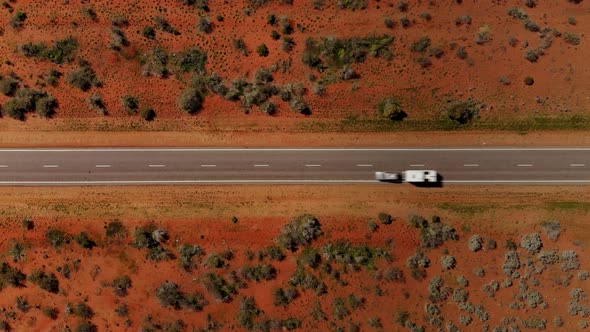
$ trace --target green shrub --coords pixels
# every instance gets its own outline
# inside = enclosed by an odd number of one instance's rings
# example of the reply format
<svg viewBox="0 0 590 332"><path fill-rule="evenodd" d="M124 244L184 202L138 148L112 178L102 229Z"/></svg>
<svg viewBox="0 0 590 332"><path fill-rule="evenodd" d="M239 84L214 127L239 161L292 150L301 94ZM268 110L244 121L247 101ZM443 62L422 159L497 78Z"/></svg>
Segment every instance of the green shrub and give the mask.
<svg viewBox="0 0 590 332"><path fill-rule="evenodd" d="M57 104L57 99L52 96L46 96L40 98L36 100L35 105L35 110L36 114L40 116L42 118L50 118L55 112L55 108L57 107L58 103Z"/></svg>
<svg viewBox="0 0 590 332"><path fill-rule="evenodd" d="M11 77L4 77L0 79L0 93L1 93L7 96L12 96L17 91L18 87L18 81L15 79Z"/></svg>
<svg viewBox="0 0 590 332"><path fill-rule="evenodd" d="M410 50L413 52L417 52L422 53L426 51L431 44L431 41L429 37L425 36L424 36L419 39L419 40L415 42L411 45Z"/></svg>
<svg viewBox="0 0 590 332"><path fill-rule="evenodd" d="M128 293L128 289L132 287L132 283L131 279L127 276L122 276L114 279L111 285L112 285L114 294L121 297L126 296Z"/></svg>
<svg viewBox="0 0 590 332"><path fill-rule="evenodd" d="M321 225L317 218L308 214L304 214L294 219L283 227L281 233L277 239L278 244L285 249L295 251L300 247L310 243L322 234Z"/></svg>
<svg viewBox="0 0 590 332"><path fill-rule="evenodd" d="M534 84L534 79L532 77L528 76L526 77L525 77L524 81L525 85L526 85L530 86Z"/></svg>
<svg viewBox="0 0 590 332"><path fill-rule="evenodd" d="M240 301L239 310L236 318L238 323L238 326L243 327L249 330L253 329L255 325L254 320L257 316L264 314L262 310L258 308L253 297L245 297Z"/></svg>
<svg viewBox="0 0 590 332"><path fill-rule="evenodd" d="M579 45L580 43L580 38L578 34L576 33L565 33L563 39L564 37L564 41L572 45Z"/></svg>
<svg viewBox="0 0 590 332"><path fill-rule="evenodd" d="M181 264L182 268L188 271L195 267L195 263L192 261L195 256L200 260L204 254L203 250L200 246L196 245L190 245L184 244L179 247L179 260Z"/></svg>
<svg viewBox="0 0 590 332"><path fill-rule="evenodd" d="M139 102L137 98L131 95L125 95L121 97L121 101L122 105L127 111L128 114L136 114L139 107Z"/></svg>
<svg viewBox="0 0 590 332"><path fill-rule="evenodd" d="M337 4L340 9L349 9L354 11L355 10L366 9L367 7L367 0L337 0Z"/></svg>
<svg viewBox="0 0 590 332"><path fill-rule="evenodd" d="M89 18L93 21L97 21L98 19L98 17L96 11L91 7L83 7L82 10L83 15Z"/></svg>
<svg viewBox="0 0 590 332"><path fill-rule="evenodd" d="M26 275L16 268L13 268L6 263L0 263L0 288L3 288L7 286L16 287L22 287L22 282L26 280Z"/></svg>
<svg viewBox="0 0 590 332"><path fill-rule="evenodd" d="M196 47L192 47L184 51L179 54L176 60L176 64L182 72L187 72L204 73L206 64L207 58L206 52Z"/></svg>
<svg viewBox="0 0 590 332"><path fill-rule="evenodd" d="M41 270L35 270L28 276L27 280L37 285L42 289L47 291L51 293L59 293L59 282L57 278L53 272L48 274Z"/></svg>
<svg viewBox="0 0 590 332"><path fill-rule="evenodd" d="M478 108L476 103L472 101L465 102L461 102L455 103L451 105L447 108L445 112L448 118L452 121L458 123L456 124L465 125L471 123L478 115Z"/></svg>
<svg viewBox="0 0 590 332"><path fill-rule="evenodd" d="M427 68L430 67L432 63L430 59L426 57L420 57L417 59L417 63L423 68Z"/></svg>
<svg viewBox="0 0 590 332"><path fill-rule="evenodd" d="M380 115L388 118L393 121L401 121L407 117L407 113L403 109L402 104L394 97L381 100L377 106L377 110Z"/></svg>
<svg viewBox="0 0 590 332"><path fill-rule="evenodd" d="M202 16L202 17L199 18L198 26L198 30L201 32L208 34L212 32L213 32L213 25L210 19L210 18Z"/></svg>
<svg viewBox="0 0 590 332"><path fill-rule="evenodd" d="M161 15L157 15L154 19L155 24L156 28L157 28L168 33L170 33L176 35L180 34L175 28L171 26L167 20L162 16Z"/></svg>
<svg viewBox="0 0 590 332"><path fill-rule="evenodd" d="M263 265L249 266L248 265L244 266L241 270L241 274L245 279L258 282L263 281L267 281L275 279L277 274L276 270L273 265L268 264Z"/></svg>
<svg viewBox="0 0 590 332"><path fill-rule="evenodd" d="M468 55L466 50L464 46L462 46L457 49L456 54L457 57L463 60L467 58Z"/></svg>
<svg viewBox="0 0 590 332"><path fill-rule="evenodd" d="M269 55L269 51L267 46L264 44L262 44L257 47L257 53L259 56L266 57Z"/></svg>
<svg viewBox="0 0 590 332"><path fill-rule="evenodd" d="M82 318L89 319L93 317L94 316L94 312L90 306L83 302L79 302L74 305L73 310L74 314L79 317Z"/></svg>
<svg viewBox="0 0 590 332"><path fill-rule="evenodd" d="M281 35L276 30L272 30L271 33L271 37L273 40L277 40L280 39Z"/></svg>
<svg viewBox="0 0 590 332"><path fill-rule="evenodd" d="M233 42L234 48L236 48L242 55L247 56L248 56L249 53L246 45L243 39L241 38L237 38L239 39L234 39Z"/></svg>
<svg viewBox="0 0 590 332"><path fill-rule="evenodd" d="M22 28L27 18L27 14L23 12L19 11L17 11L11 18L9 23L12 28L17 29Z"/></svg>
<svg viewBox="0 0 590 332"><path fill-rule="evenodd" d="M189 114L194 114L201 110L202 107L203 97L199 91L193 88L189 88L185 89L183 93L179 96L178 100L178 104L181 110L182 111Z"/></svg>
<svg viewBox="0 0 590 332"><path fill-rule="evenodd" d="M48 47L43 43L34 44L30 42L28 43L19 45L19 49L22 54L27 57L32 57L49 60L50 61L57 64L69 63L73 61L74 55L78 48L78 43L76 38L70 36L65 39L55 41L52 47Z"/></svg>
<svg viewBox="0 0 590 332"><path fill-rule="evenodd" d="M58 317L59 312L57 308L53 307L44 307L42 310L43 314L47 317L53 320L56 320Z"/></svg>
<svg viewBox="0 0 590 332"><path fill-rule="evenodd" d="M69 243L70 237L71 236L62 230L50 227L45 233L45 237L50 241L50 245L55 248L58 248L67 243Z"/></svg>
<svg viewBox="0 0 590 332"><path fill-rule="evenodd" d="M97 87L101 86L101 82L96 76L94 71L87 62L81 62L79 67L70 71L66 76L66 82L70 85L80 89L83 91L87 91L92 87Z"/></svg>
<svg viewBox="0 0 590 332"><path fill-rule="evenodd" d="M205 275L203 282L205 287L214 299L221 302L231 302L233 298L233 295L237 294L236 288L220 276L212 273L209 273Z"/></svg>
<svg viewBox="0 0 590 332"><path fill-rule="evenodd" d="M127 236L127 230L123 223L117 220L113 220L115 221L111 221L106 225L105 230L105 235L109 238L113 238L117 237L122 238L126 236Z"/></svg>
<svg viewBox="0 0 590 332"><path fill-rule="evenodd" d="M141 111L140 112L140 117L145 120L148 121L152 121L154 120L156 116L156 112L150 107L142 107Z"/></svg>
<svg viewBox="0 0 590 332"><path fill-rule="evenodd" d="M154 28L150 26L144 26L142 30L142 36L146 38L147 39L154 40L156 37L156 32Z"/></svg>
<svg viewBox="0 0 590 332"><path fill-rule="evenodd" d="M110 48L116 51L119 51L124 47L129 45L129 42L123 30L117 27L112 27L111 30L111 35Z"/></svg>
<svg viewBox="0 0 590 332"><path fill-rule="evenodd" d="M96 242L89 238L88 234L85 232L81 232L79 235L75 236L75 241L83 248L87 249L91 249L96 246Z"/></svg>

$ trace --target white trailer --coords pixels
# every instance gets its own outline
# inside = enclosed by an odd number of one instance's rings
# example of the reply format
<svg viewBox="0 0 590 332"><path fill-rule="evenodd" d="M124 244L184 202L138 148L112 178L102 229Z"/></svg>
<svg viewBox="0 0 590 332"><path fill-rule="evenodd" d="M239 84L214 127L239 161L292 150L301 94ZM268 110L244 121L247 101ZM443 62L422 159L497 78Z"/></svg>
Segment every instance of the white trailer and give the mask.
<svg viewBox="0 0 590 332"><path fill-rule="evenodd" d="M379 172L375 172L375 179L379 181L392 182L400 181L401 183L401 174L397 172L393 172L377 171Z"/></svg>
<svg viewBox="0 0 590 332"><path fill-rule="evenodd" d="M437 171L433 170L407 170L404 172L402 172L402 175L404 182L413 183L438 183L438 176Z"/></svg>

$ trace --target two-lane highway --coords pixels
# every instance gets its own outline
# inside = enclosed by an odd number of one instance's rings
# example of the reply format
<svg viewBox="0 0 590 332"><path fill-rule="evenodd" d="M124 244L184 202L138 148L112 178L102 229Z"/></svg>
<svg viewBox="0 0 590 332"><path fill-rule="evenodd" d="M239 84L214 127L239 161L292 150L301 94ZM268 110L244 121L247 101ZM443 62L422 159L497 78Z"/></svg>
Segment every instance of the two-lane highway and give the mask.
<svg viewBox="0 0 590 332"><path fill-rule="evenodd" d="M130 185L267 183L374 183L374 171L401 171L409 169L435 169L442 175L445 184L476 183L487 184L495 183L558 184L590 184L590 148L86 148L56 148L52 149L0 149L0 185Z"/></svg>

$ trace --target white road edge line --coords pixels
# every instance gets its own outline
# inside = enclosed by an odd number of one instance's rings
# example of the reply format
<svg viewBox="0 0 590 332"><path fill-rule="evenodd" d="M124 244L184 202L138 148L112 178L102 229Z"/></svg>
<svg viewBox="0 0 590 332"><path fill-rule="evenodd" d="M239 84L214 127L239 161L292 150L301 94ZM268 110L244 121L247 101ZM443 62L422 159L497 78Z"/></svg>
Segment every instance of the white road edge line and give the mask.
<svg viewBox="0 0 590 332"><path fill-rule="evenodd" d="M201 165L201 167L215 167L218 165L207 164L203 164L205 165Z"/></svg>
<svg viewBox="0 0 590 332"><path fill-rule="evenodd" d="M119 180L107 180L103 181L99 180L95 181L90 180L86 181L0 181L0 185L72 185L84 185L103 184L107 185L116 184L195 184L221 183L226 184L243 184L252 183L256 184L263 183L288 183L292 184L305 183L363 183L384 184L374 180Z"/></svg>
<svg viewBox="0 0 590 332"><path fill-rule="evenodd" d="M323 165L317 164L306 164L305 167L320 167Z"/></svg>
<svg viewBox="0 0 590 332"><path fill-rule="evenodd" d="M479 164L465 164L462 166L467 167L479 167Z"/></svg>
<svg viewBox="0 0 590 332"><path fill-rule="evenodd" d="M534 165L532 164L517 164L518 167L531 167Z"/></svg>
<svg viewBox="0 0 590 332"><path fill-rule="evenodd" d="M584 180L444 180L442 184L449 183L471 183L475 184L482 183L527 183L532 184L539 183L543 184L544 183L564 183L573 184L577 183L584 184L590 184L590 180Z"/></svg>
<svg viewBox="0 0 590 332"><path fill-rule="evenodd" d="M570 164L570 167L585 167L585 164Z"/></svg>
<svg viewBox="0 0 590 332"><path fill-rule="evenodd" d="M255 164L254 167L269 167L269 165L267 164Z"/></svg>
<svg viewBox="0 0 590 332"><path fill-rule="evenodd" d="M101 165L95 165L96 168L109 168L112 166L110 165L103 164Z"/></svg>
<svg viewBox="0 0 590 332"><path fill-rule="evenodd" d="M371 164L357 164L357 167L373 167L373 165Z"/></svg>
<svg viewBox="0 0 590 332"><path fill-rule="evenodd" d="M58 165L43 165L44 168L57 168L60 166Z"/></svg>
<svg viewBox="0 0 590 332"><path fill-rule="evenodd" d="M160 168L165 167L165 165L157 164L152 164L148 165L148 167L155 168Z"/></svg>

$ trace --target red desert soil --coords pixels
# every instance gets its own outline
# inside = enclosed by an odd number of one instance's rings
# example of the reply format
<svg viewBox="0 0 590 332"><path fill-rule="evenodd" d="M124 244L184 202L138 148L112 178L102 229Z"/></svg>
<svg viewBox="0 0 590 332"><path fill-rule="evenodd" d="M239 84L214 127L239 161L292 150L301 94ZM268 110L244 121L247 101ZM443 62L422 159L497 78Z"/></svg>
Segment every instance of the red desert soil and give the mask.
<svg viewBox="0 0 590 332"><path fill-rule="evenodd" d="M56 0L43 1L19 0L0 10L0 20L3 24L0 57L5 60L0 71L5 78L12 72L20 79L19 86L45 90L57 98L59 104L55 120L27 121L24 125L30 130L84 130L91 128L129 130L146 125L130 117L121 104L121 96L128 94L137 96L140 106L151 106L157 113L156 121L148 126L157 130L199 129L220 126L252 130L257 128L288 127L306 117L289 110L288 104L275 97L279 109L276 117L268 117L255 107L246 115L239 102L232 102L210 93L206 95L202 110L195 115L184 114L177 108L177 98L190 81L190 75L180 73L170 64L171 75L166 79L143 76L140 59L155 46L166 48L172 55L195 45L208 53L206 70L221 75L227 85L239 76L250 80L257 69L285 61L291 64L284 72L273 72L274 83L281 86L287 83L303 83L307 90L304 97L312 112L308 119L338 121L351 116L374 118L377 102L395 95L411 119L436 119L448 100L478 99L484 106L480 113L481 118L507 118L537 115L584 114L589 102L585 89L589 78L585 64L589 52L584 34L590 25L588 3L575 4L571 1L544 1L529 9L519 1L456 2L452 1L436 1L408 2L407 11L401 12L397 2L368 0L366 10L339 9L335 1L323 1L322 10L314 9L311 1L295 1L292 6L270 1L259 8L249 7L246 1L209 1L208 12L176 1L95 1L91 3ZM344 81L337 78L339 67L320 72L304 65L301 61L307 38L334 37L343 38L393 35L391 61L368 55L364 62L350 64L360 79ZM103 86L83 92L65 83L67 73L77 66L77 60L59 66L43 59L27 58L18 50L20 44L29 42L50 44L71 35L78 40L79 47L74 56L88 60ZM287 17L293 28L294 49L289 52L281 51L281 41L271 39L271 30L282 30L266 23L268 14ZM128 25L121 28L129 43L119 51L111 49L111 21L120 14L126 17ZM156 37L153 41L142 36L143 26L153 26L156 15L162 15L181 34L175 35L156 29ZM93 94L101 95L110 117L122 121L106 123L88 104L86 99ZM432 47L444 52L439 59L427 50L423 55L410 51L410 46L424 35L430 38ZM527 18L539 26L540 32L529 31L524 26L525 19L514 19L507 14L511 6L523 7ZM53 67L64 74L55 87L45 84L42 78ZM208 34L196 30L200 15L213 21L213 31ZM313 93L312 75L325 81L325 94L321 96ZM541 48L545 50L535 63L524 59L525 50ZM13 28L8 24L18 11L27 15L21 28ZM233 39L242 38L250 52L249 56L242 55L233 45ZM268 45L270 53L267 57L258 56L255 49L262 43ZM429 68L422 68L416 61L422 55L433 62ZM576 33L580 39L579 46L566 42L566 35ZM462 16L471 16L470 24L457 25L455 21ZM488 32L486 43L475 43L480 31ZM0 125L4 129L11 128L13 120L5 116ZM454 54L464 46L468 57L464 61ZM82 12L90 7L97 13L96 21ZM529 87L522 82L527 75L534 78L535 84ZM395 23L393 28L387 28L383 22L389 16ZM400 22L401 17L407 17L411 24L404 29ZM0 100L3 104L10 98L2 95ZM509 39L515 40L514 46L509 46Z"/></svg>
<svg viewBox="0 0 590 332"><path fill-rule="evenodd" d="M384 331L405 330L398 322L406 311L408 321L432 330L424 306L434 301L441 313L443 328L450 322L461 330L481 330L486 323L490 330L497 326L540 324L545 320L547 330L571 331L587 320L588 304L586 294L571 305L570 293L590 291L584 272L590 269L586 247L590 239L587 224L590 208L590 194L586 187L456 187L430 190L409 187L371 186L232 186L210 187L65 188L6 188L0 192L3 237L0 243L7 264L30 276L35 269L56 273L60 291L56 294L42 290L30 281L21 282L27 287L9 287L5 278L0 306L6 309L0 317L15 330L33 330L60 331L66 324L72 329L84 320L66 312L66 304L84 302L95 312L89 320L101 331L135 330L147 326L146 317L152 317L152 324L171 324L181 319L189 330L206 326L207 314L224 330L238 329L236 317L243 296L252 296L263 314L253 320L258 323L271 318L270 324L286 325L285 319L292 317L301 320L301 330L326 330L360 324L361 330L372 330L378 319ZM381 248L391 255L391 260L375 257L342 265L323 255L317 269L306 266L304 270L327 284L327 294L318 296L298 286L299 296L284 309L273 305L273 291L278 287L286 287L306 249L291 252L283 250L287 257L282 261L247 259L247 251L256 252L274 243L284 225L305 212L315 215L321 223L322 236L301 247L315 248L322 254L326 244L346 240L355 246L365 245L374 250ZM420 248L420 231L407 223L412 212L425 216L440 215L442 223L454 227L458 240L447 240L437 248ZM150 223L167 230L170 238L158 247L169 249L178 258L156 262L147 259L148 249L136 249L131 244L135 228ZM179 284L182 293L202 293L208 304L201 310L162 308L154 292L166 280ZM539 233L544 251L575 250L580 267L562 272L563 262L543 263L519 245L524 234ZM229 282L233 270L248 287L239 289L229 304L215 301L203 282L208 273L216 273ZM84 230L98 246L83 250L74 239L57 249L51 247L45 234L49 227L77 235ZM502 268L508 238L516 242L521 266L511 278L512 286L504 287L507 277ZM179 247L183 244L196 244L205 251L201 260L194 258L195 268L186 272L178 265ZM276 279L258 282L244 280L242 267L270 263L276 270ZM430 261L424 281L414 279L406 261L417 250L423 251ZM496 240L497 248L473 252L468 249L469 238L475 234ZM116 219L120 220L130 234L119 241L106 236L104 226ZM127 296L116 296L110 283L120 276L130 276L132 283ZM226 267L218 268L203 265L213 253L221 254L229 249L233 254ZM560 234L557 241L549 240L541 223L551 220L560 222ZM15 240L24 245L24 260L13 263L9 250ZM469 291L468 300L476 311L470 314L469 304L459 305L452 292L460 288ZM456 267L444 271L439 260L445 254L456 258ZM317 299L327 319L317 321L310 315ZM24 312L14 308L17 295L28 300L30 309ZM391 225L381 224L377 217L382 210L396 217ZM47 305L58 309L57 319L53 320L40 313ZM336 298L343 298L344 317L337 320L335 309ZM437 275L444 283L440 293L427 287ZM113 310L124 303L128 306L128 317L119 317ZM21 226L23 217L31 217L35 228L27 231ZM472 317L473 321L467 327L460 324L459 315ZM68 279L57 269L67 264L72 269ZM364 300L357 309L350 297L351 293ZM400 278L393 268L401 269L405 281L387 281ZM460 286L457 276L465 276L469 286ZM559 328L553 325L558 315L565 324ZM484 277L474 275L476 268L485 269ZM374 220L378 227L371 232L368 220ZM567 312L573 308L580 311L576 317ZM327 262L339 274L327 271ZM495 280L501 286L492 292ZM353 251L358 258L363 251Z"/></svg>

